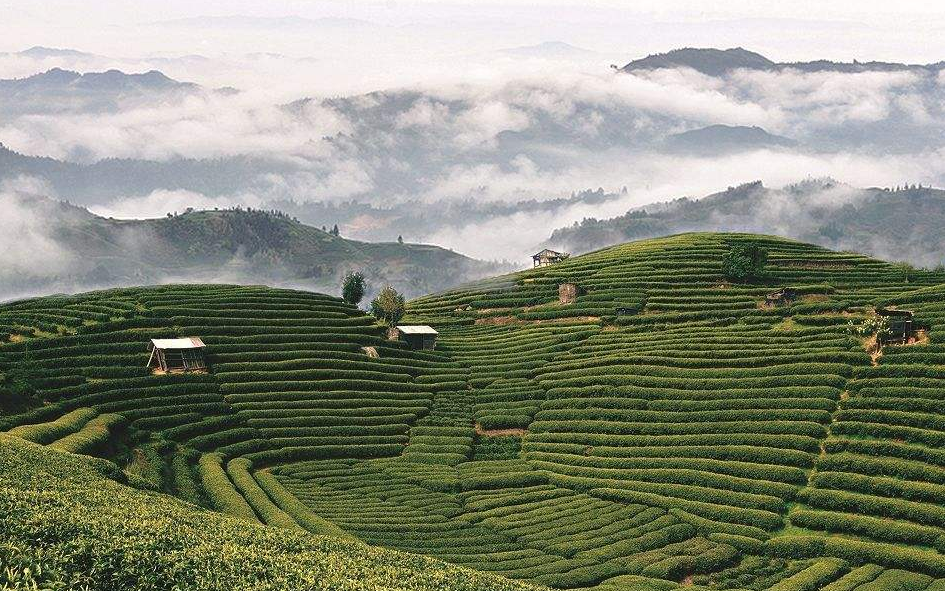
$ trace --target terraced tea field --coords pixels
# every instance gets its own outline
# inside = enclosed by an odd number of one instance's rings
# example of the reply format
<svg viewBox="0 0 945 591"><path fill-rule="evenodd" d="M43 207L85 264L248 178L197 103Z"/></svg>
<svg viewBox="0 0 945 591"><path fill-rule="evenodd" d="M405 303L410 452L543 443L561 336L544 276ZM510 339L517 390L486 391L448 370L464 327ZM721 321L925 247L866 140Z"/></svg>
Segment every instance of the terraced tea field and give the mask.
<svg viewBox="0 0 945 591"><path fill-rule="evenodd" d="M115 459L139 488L162 491L250 522L318 533L427 556L512 579L559 588L637 589L920 590L945 590L945 276L776 238L728 234L687 234L632 243L411 301L407 321L431 325L440 332L436 350L419 352L387 340L369 317L334 298L305 292L234 286L163 286L24 301L0 306L0 371L30 382L43 406L3 417L0 429L51 448ZM869 351L847 328L877 306L911 308L928 332L918 343ZM146 368L148 339L199 335L207 345L209 373L153 375ZM733 284L723 278L719 261L732 243L749 240L768 248L770 277L761 283ZM784 286L796 287L800 299L785 307L764 307L765 294ZM558 285L576 283L582 292L573 303L558 303Z"/></svg>

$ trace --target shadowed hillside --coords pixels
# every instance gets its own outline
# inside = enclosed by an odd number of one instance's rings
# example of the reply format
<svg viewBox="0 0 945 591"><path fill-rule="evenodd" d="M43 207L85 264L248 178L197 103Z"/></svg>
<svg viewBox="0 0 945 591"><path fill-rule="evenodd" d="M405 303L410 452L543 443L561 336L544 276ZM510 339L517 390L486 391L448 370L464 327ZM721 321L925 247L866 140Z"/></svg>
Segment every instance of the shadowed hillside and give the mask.
<svg viewBox="0 0 945 591"><path fill-rule="evenodd" d="M454 285L495 271L499 266L468 258L449 250L430 245L397 243L371 243L347 239L328 231L307 226L280 212L245 209L177 212L161 219L123 220L101 217L74 206L37 197L0 194L0 203L9 208L12 226L21 244L38 246L29 253L36 258L30 266L11 261L0 274L0 299L31 293L45 293L137 284L220 281L290 285L335 292L345 272L360 270L366 274L371 293L390 283L411 296Z"/></svg>

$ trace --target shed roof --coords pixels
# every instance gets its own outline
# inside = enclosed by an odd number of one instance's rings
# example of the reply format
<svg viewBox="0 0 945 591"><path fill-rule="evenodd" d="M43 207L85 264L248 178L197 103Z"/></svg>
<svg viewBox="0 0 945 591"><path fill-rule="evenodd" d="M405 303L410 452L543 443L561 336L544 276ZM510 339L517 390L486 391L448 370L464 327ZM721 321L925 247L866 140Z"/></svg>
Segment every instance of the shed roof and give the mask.
<svg viewBox="0 0 945 591"><path fill-rule="evenodd" d="M568 254L548 249L546 248L535 254L532 258L536 258L542 256L565 256Z"/></svg>
<svg viewBox="0 0 945 591"><path fill-rule="evenodd" d="M151 339L151 344L153 348L162 349L187 349L202 348L206 346L199 337L184 337L186 338L168 339Z"/></svg>
<svg viewBox="0 0 945 591"><path fill-rule="evenodd" d="M428 325L399 325L395 328L404 334L427 334L436 335L439 333Z"/></svg>

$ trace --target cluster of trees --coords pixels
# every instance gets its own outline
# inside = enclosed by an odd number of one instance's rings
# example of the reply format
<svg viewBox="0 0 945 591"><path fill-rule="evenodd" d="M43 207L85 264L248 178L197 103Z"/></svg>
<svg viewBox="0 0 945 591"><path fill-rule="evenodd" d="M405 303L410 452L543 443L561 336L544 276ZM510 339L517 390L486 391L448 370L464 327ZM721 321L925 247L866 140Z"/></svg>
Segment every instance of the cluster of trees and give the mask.
<svg viewBox="0 0 945 591"><path fill-rule="evenodd" d="M406 309L404 296L391 286L387 284L370 303L370 309L373 316L378 320L390 327L395 326L403 317ZM366 288L366 281L363 272L352 272L345 275L342 285L342 296L345 302L351 305L358 305L363 298Z"/></svg>
<svg viewBox="0 0 945 591"><path fill-rule="evenodd" d="M234 206L226 208L213 207L213 211L234 212L244 212L250 214L260 214L294 222L299 224L299 219L284 212L276 209L261 209L249 207ZM165 217L170 218L197 212L194 207L187 207L182 214L177 211L167 213Z"/></svg>
<svg viewBox="0 0 945 591"><path fill-rule="evenodd" d="M754 243L741 243L732 245L730 249L722 258L722 271L726 278L735 281L755 281L765 278L766 274L765 267L768 256L768 250Z"/></svg>
<svg viewBox="0 0 945 591"><path fill-rule="evenodd" d="M909 185L908 183L902 186L898 185L891 189L889 188L884 188L884 191L892 191L896 192L901 191L915 190L919 190L929 187L924 187L921 183Z"/></svg>

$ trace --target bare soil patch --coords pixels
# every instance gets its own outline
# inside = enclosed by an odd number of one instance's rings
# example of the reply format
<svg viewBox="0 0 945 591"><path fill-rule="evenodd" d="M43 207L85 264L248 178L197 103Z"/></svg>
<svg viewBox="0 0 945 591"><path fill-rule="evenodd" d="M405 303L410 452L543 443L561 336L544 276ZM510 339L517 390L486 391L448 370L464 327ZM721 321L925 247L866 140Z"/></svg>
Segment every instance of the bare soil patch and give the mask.
<svg viewBox="0 0 945 591"><path fill-rule="evenodd" d="M769 261L772 266L812 270L830 270L849 269L854 266L849 263L844 263L833 261L779 261Z"/></svg>
<svg viewBox="0 0 945 591"><path fill-rule="evenodd" d="M598 322L602 319L598 316L573 316L549 319L525 320L510 316L494 316L496 317L480 318L475 320L474 324L479 325L497 325L520 324L553 324L578 321L581 322Z"/></svg>
<svg viewBox="0 0 945 591"><path fill-rule="evenodd" d="M193 369L189 370L177 369L166 371L159 368L152 369L152 375L184 374L186 373L201 374L206 374L210 372L206 369Z"/></svg>
<svg viewBox="0 0 945 591"><path fill-rule="evenodd" d="M520 323L521 321L511 316L492 316L494 317L477 318L474 323L477 325L504 325L516 323Z"/></svg>
<svg viewBox="0 0 945 591"><path fill-rule="evenodd" d="M915 335L906 345L927 345L930 341L928 331L924 330L918 330Z"/></svg>
<svg viewBox="0 0 945 591"><path fill-rule="evenodd" d="M475 426L475 431L478 435L485 436L511 436L522 437L527 433L527 429L516 428L504 429L483 429L478 422Z"/></svg>

